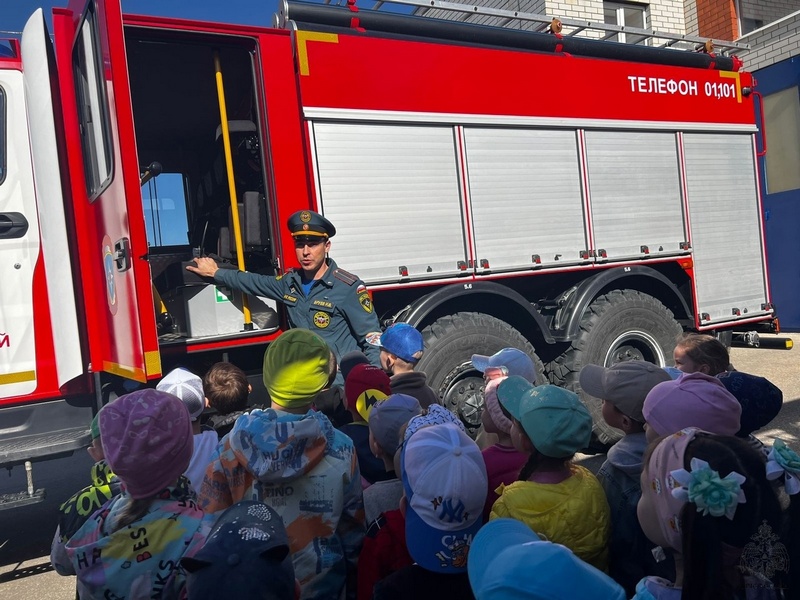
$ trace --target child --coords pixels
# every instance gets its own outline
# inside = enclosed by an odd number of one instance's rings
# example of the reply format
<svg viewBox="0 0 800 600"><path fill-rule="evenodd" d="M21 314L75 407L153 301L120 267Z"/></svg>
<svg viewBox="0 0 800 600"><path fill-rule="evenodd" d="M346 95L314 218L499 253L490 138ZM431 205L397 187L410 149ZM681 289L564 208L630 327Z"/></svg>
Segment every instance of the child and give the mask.
<svg viewBox="0 0 800 600"><path fill-rule="evenodd" d="M486 381L499 377L518 375L522 377L534 386L537 381L537 372L533 361L529 355L517 348L505 348L490 356L474 354L471 360L473 366L484 375Z"/></svg>
<svg viewBox="0 0 800 600"><path fill-rule="evenodd" d="M502 377L486 382L484 393L484 408L481 414L481 420L484 432L496 435L498 442L482 450L482 454L486 468L489 483L487 497L483 512L484 520L488 520L491 509L499 496L496 490L502 485L509 485L516 481L521 470L528 458L526 454L515 449L510 435L513 423L503 412L497 397L497 388L507 377Z"/></svg>
<svg viewBox="0 0 800 600"><path fill-rule="evenodd" d="M192 490L197 492L202 483L205 471L211 461L211 457L218 443L218 436L216 431L209 427L202 427L199 418L206 406L206 400L201 379L184 368L176 368L165 376L157 385L156 389L176 396L184 403L190 415L192 426L194 448L191 461L184 475L189 479Z"/></svg>
<svg viewBox="0 0 800 600"><path fill-rule="evenodd" d="M370 447L375 455L382 459L387 473L392 479L377 482L364 490L364 505L368 527L358 564L358 599L371 600L375 583L413 562L406 549L405 536L405 520L399 509L403 491L403 484L396 476L399 466L400 434L410 419L422 412L419 402L411 396L397 394L376 405L370 413L369 424L370 433L369 438Z"/></svg>
<svg viewBox="0 0 800 600"><path fill-rule="evenodd" d="M770 536L780 531L780 511L777 500L766 478L763 456L736 437L714 435L695 428L687 428L659 441L647 459L641 482L642 496L638 506L638 516L643 529L651 541L675 555L676 577L674 583L655 577L646 577L637 586L636 599L721 598L775 598L769 575L789 568L785 547Z"/></svg>
<svg viewBox="0 0 800 600"><path fill-rule="evenodd" d="M201 549L193 557L181 559L181 565L187 572L188 600L218 600L222 598L236 598L244 600L296 600L300 595L300 588L294 574L287 533L281 518L274 510L262 503L253 501L242 501L227 509L218 519Z"/></svg>
<svg viewBox="0 0 800 600"><path fill-rule="evenodd" d="M488 430L483 419L486 409L486 391L490 382L494 380L499 380L494 386L498 385L500 380L512 375L521 376L534 385L537 383L537 372L533 361L529 355L518 349L509 347L502 349L491 356L474 354L471 360L473 367L483 374L484 383L484 404L481 416L483 426L476 438L476 442L483 451L493 446L507 447L511 444L507 440L501 444L500 437L491 425ZM501 483L510 483L514 481L519 470L517 469L512 479L497 481L497 477L490 473L489 499L487 499L488 508L486 512L487 518L491 503L498 498L494 490ZM497 406L495 414L501 413L499 405Z"/></svg>
<svg viewBox="0 0 800 600"><path fill-rule="evenodd" d="M592 417L574 392L553 385L533 386L522 377L511 376L498 386L497 394L501 404L514 419L511 435L515 448L529 456L515 483L500 487L500 497L492 508L490 518L509 517L522 521L545 539L564 545L585 561L603 571L608 569L609 508L602 488L594 475L585 468L571 463L573 454L589 445L592 429Z"/></svg>
<svg viewBox="0 0 800 600"><path fill-rule="evenodd" d="M93 513L109 500L121 492L121 481L114 475L106 461L99 430L98 415L91 422L90 430L92 438L92 442L87 451L95 462L91 470L91 484L72 496L59 507L59 521L52 547L51 562L56 563L54 551L61 545L65 544L78 530ZM69 573L59 573L64 575Z"/></svg>
<svg viewBox="0 0 800 600"><path fill-rule="evenodd" d="M334 428L325 415L311 410L311 405L320 390L328 384L330 372L330 351L326 343L312 331L297 328L283 333L270 344L264 356L263 380L271 401L271 408L264 410L253 410L240 416L233 429L219 444L208 469L199 496L208 523L239 500L257 500L273 508L283 519L288 532L295 573L301 585L303 598L338 598L347 592L354 597L356 588L356 565L364 534L362 486L353 440Z"/></svg>
<svg viewBox="0 0 800 600"><path fill-rule="evenodd" d="M415 366L422 357L424 350L422 334L411 325L404 323L395 323L389 327L371 343L380 347L380 365L391 377L391 394L401 393L415 397L423 408L439 403L439 399L435 392L427 385L425 373L414 371Z"/></svg>
<svg viewBox="0 0 800 600"><path fill-rule="evenodd" d="M449 423L421 427L411 434L401 450L401 467L404 492L401 509L405 517L406 541L409 552L415 563L391 574L375 586L374 600L408 599L419 600L450 598L468 599L473 598L467 574L467 558L473 538L483 523L481 513L487 490L486 472L478 447L458 426Z"/></svg>
<svg viewBox="0 0 800 600"><path fill-rule="evenodd" d="M368 442L372 454L382 461L386 477L364 490L364 502L366 521L370 525L382 512L397 509L402 495L402 484L397 477L394 465L394 457L400 446L400 430L414 417L421 414L422 410L416 398L401 394L393 394L384 401L375 405L369 416L369 431Z"/></svg>
<svg viewBox="0 0 800 600"><path fill-rule="evenodd" d="M368 419L371 411L376 404L384 400L391 394L389 376L378 367L367 364L358 364L352 368L345 382L345 390L346 408L352 416L352 422L339 427L338 429L352 439L358 456L359 467L365 488L377 481L382 481L388 478L383 461L376 457L370 449Z"/></svg>
<svg viewBox="0 0 800 600"><path fill-rule="evenodd" d="M623 589L608 576L580 559L566 547L543 540L525 524L514 519L496 519L483 526L474 539L468 559L468 570L471 586L477 600L546 600L563 599L624 600L628 597Z"/></svg>
<svg viewBox="0 0 800 600"><path fill-rule="evenodd" d="M331 351L329 366L329 378L327 384L316 396L312 404L314 410L321 412L331 421L335 428L339 429L353 421L353 417L348 411L344 397L344 392L341 385L334 385L340 374L335 354ZM346 380L342 377L342 383Z"/></svg>
<svg viewBox="0 0 800 600"><path fill-rule="evenodd" d="M228 362L219 362L212 365L203 378L203 389L209 405L217 413L209 419L208 424L216 430L220 440L232 429L236 419L247 410L249 394L252 390L245 373L239 367Z"/></svg>
<svg viewBox="0 0 800 600"><path fill-rule="evenodd" d="M672 576L672 566L668 561L656 562L651 552L653 546L646 538L637 520L636 509L641 494L640 481L647 444L642 409L646 396L654 386L672 379L664 369L645 361L625 361L606 368L595 365L587 365L580 370L579 383L584 392L602 400L602 416L607 424L623 431L624 436L609 449L606 460L596 475L605 492L611 515L611 535L609 543L609 572L613 579L622 585L629 596L633 595L637 583L646 575Z"/></svg>
<svg viewBox="0 0 800 600"><path fill-rule="evenodd" d="M768 424L779 414L783 401L783 395L780 389L765 378L736 371L719 374L718 378L729 392L735 397L742 407L740 422L740 428L734 435L746 440L755 448L759 450L764 450L764 444L752 434Z"/></svg>
<svg viewBox="0 0 800 600"><path fill-rule="evenodd" d="M660 437L672 434L686 427L698 427L719 435L734 435L740 428L741 406L734 396L729 393L718 378L698 372L682 375L679 379L657 384L647 395L642 410L646 423L646 437L649 443Z"/></svg>
<svg viewBox="0 0 800 600"><path fill-rule="evenodd" d="M707 375L715 376L731 369L728 349L716 338L710 335L691 333L686 333L679 336L673 355L676 367L685 373L701 372Z"/></svg>
<svg viewBox="0 0 800 600"><path fill-rule="evenodd" d="M79 598L123 598L137 600L156 597L177 598L185 588L185 578L177 562L184 556L192 556L202 542L200 530L203 513L197 506L184 473L192 456L193 438L189 413L181 401L173 395L151 389L143 389L123 396L103 407L99 414L99 426L107 461L122 482L124 491L109 501L84 524L67 543L55 552L58 572L77 574Z"/></svg>

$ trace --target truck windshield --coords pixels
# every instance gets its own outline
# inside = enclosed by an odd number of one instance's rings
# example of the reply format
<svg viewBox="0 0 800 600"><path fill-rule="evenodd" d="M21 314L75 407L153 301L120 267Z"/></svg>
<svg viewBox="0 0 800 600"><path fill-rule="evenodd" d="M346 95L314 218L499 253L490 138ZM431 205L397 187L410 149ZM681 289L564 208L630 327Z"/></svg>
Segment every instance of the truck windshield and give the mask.
<svg viewBox="0 0 800 600"><path fill-rule="evenodd" d="M163 173L149 181L142 189L143 205L148 243L150 247L185 245L189 244L188 233L185 185L185 176L180 173Z"/></svg>

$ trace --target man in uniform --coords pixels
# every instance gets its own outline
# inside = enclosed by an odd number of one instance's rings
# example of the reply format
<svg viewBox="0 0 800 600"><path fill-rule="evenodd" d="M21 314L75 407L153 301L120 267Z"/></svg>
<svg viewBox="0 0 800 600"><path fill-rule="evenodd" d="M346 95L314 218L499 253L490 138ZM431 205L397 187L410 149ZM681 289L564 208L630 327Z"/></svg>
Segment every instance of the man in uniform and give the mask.
<svg viewBox="0 0 800 600"><path fill-rule="evenodd" d="M306 210L295 213L288 218L288 228L294 240L296 256L301 269L291 269L283 276L269 276L228 269L219 269L217 263L209 257L194 258L195 266L187 266L187 269L200 275L213 278L215 283L253 295L263 296L281 302L286 306L290 327L311 329L326 341L338 360L347 353L359 349L366 354L372 364L379 365L379 349L365 341L368 334L380 334L380 325L365 284L356 276L338 267L334 261L327 257L336 229L330 221L316 212ZM336 384L343 385L341 373L337 373Z"/></svg>

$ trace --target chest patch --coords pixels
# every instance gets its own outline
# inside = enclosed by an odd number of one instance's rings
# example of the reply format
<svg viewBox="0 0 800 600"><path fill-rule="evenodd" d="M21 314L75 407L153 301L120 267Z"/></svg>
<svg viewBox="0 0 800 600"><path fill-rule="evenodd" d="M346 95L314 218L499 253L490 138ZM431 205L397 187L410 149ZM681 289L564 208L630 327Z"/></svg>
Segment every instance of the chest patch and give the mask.
<svg viewBox="0 0 800 600"><path fill-rule="evenodd" d="M322 329L327 328L330 323L330 316L325 312L319 311L314 314L313 318L313 322L316 327Z"/></svg>

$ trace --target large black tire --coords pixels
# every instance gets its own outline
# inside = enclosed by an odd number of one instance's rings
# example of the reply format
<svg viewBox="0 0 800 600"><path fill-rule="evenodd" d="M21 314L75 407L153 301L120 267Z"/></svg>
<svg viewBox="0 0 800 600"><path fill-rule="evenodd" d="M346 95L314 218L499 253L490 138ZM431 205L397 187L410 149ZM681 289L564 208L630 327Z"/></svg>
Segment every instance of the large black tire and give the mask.
<svg viewBox="0 0 800 600"><path fill-rule="evenodd" d="M601 444L610 444L621 438L622 432L607 425L602 417L602 404L600 400L586 394L581 390L578 379L579 371L587 364L606 366L628 360L645 360L663 367L673 364L673 351L677 337L682 331L672 312L659 301L651 296L634 290L615 290L597 298L592 302L582 317L579 334L567 351L548 364L547 371L551 382L572 390L579 394L592 415L595 435Z"/></svg>
<svg viewBox="0 0 800 600"><path fill-rule="evenodd" d="M425 352L417 367L419 371L426 373L429 384L437 394L441 403L459 417L472 436L476 435L481 425L481 413L483 409L483 375L472 367L471 358L473 354L490 355L506 347L514 347L527 353L534 361L537 372L537 383L546 383L543 366L530 342L518 331L506 323L494 317L480 313L465 312L442 317L424 329Z"/></svg>

